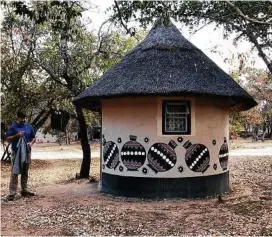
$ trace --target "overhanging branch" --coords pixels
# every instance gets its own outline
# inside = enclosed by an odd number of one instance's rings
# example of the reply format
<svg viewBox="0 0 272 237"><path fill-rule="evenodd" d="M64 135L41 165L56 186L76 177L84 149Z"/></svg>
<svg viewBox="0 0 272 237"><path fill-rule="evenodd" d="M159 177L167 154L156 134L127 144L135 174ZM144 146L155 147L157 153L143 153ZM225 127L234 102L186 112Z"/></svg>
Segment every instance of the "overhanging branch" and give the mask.
<svg viewBox="0 0 272 237"><path fill-rule="evenodd" d="M47 67L43 64L39 62L40 61L34 59L35 64L36 63L44 70L48 73L52 80L61 85L67 87L68 85L63 83L61 80L59 80L57 76L55 76L54 72L53 72Z"/></svg>
<svg viewBox="0 0 272 237"><path fill-rule="evenodd" d="M232 7L238 14L239 15L245 19L246 20L253 23L267 25L271 25L272 27L272 23L270 22L265 22L254 19L247 16L240 10L241 9L236 6L236 5L229 1L226 1L226 3Z"/></svg>
<svg viewBox="0 0 272 237"><path fill-rule="evenodd" d="M133 37L138 41L140 40L135 36L135 32L131 32L131 29L127 27L125 23L123 21L122 16L120 10L120 9L116 0L114 0L114 2L118 12L118 16L120 20L121 24L127 32L127 34L131 34L129 35Z"/></svg>

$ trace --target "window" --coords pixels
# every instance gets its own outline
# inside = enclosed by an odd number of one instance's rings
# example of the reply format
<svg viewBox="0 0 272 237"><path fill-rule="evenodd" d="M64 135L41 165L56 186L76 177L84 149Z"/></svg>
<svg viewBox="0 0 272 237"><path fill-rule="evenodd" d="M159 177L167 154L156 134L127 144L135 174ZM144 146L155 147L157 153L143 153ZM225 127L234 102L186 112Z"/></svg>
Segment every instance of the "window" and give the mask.
<svg viewBox="0 0 272 237"><path fill-rule="evenodd" d="M191 132L191 117L190 102L188 101L163 101L163 130L162 128L163 134L190 134Z"/></svg>

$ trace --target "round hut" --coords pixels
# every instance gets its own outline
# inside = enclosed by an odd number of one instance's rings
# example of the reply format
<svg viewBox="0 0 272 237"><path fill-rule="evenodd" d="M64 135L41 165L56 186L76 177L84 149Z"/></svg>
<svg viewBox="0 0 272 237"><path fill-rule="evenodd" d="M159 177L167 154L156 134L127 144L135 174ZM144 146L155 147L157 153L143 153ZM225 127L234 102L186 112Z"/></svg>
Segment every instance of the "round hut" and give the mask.
<svg viewBox="0 0 272 237"><path fill-rule="evenodd" d="M101 112L102 120L101 184L101 191L111 194L138 197L172 197L195 198L215 196L229 191L229 169L228 165L229 151L229 110L246 110L256 105L255 100L230 77L200 50L182 36L178 29L169 20L158 19L145 39L118 63L79 95L74 102L77 106Z"/></svg>

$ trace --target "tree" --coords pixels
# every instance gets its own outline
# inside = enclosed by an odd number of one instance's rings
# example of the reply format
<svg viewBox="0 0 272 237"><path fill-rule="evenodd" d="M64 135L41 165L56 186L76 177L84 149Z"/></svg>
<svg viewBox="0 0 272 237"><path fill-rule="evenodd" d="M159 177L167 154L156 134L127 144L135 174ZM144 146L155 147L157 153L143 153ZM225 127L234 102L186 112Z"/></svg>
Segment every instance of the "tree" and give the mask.
<svg viewBox="0 0 272 237"><path fill-rule="evenodd" d="M251 68L252 67L247 67L242 70L239 73L243 79L244 83L243 84L244 88L255 98L260 101L264 101L268 103L272 103L272 75L261 69Z"/></svg>
<svg viewBox="0 0 272 237"><path fill-rule="evenodd" d="M17 16L9 6L6 4L5 13L2 23L1 37L2 41L1 48L1 66L2 98L1 102L2 112L1 140L4 145L5 135L8 127L14 120L18 108L24 109L27 114L28 120L36 131L41 127L48 118L52 109L67 96L67 90L61 88L57 88L54 82L50 81L48 77L33 61L32 54L36 49L37 43L42 31L37 31L29 19ZM32 37L31 42L29 42L30 36Z"/></svg>
<svg viewBox="0 0 272 237"><path fill-rule="evenodd" d="M23 18L31 27L31 34L24 34L24 40L30 45L29 58L50 77L50 81L55 83L68 91L70 99L79 94L85 87L87 82L81 80L83 75L91 67L93 54L92 49L93 44L77 44L78 37L82 41L84 36L82 24L78 21L82 11L81 5L75 2L63 2L55 1L53 2L33 2L27 5L23 2L14 2L8 5L11 12L8 19L13 25L17 18L20 24ZM90 150L86 130L86 124L83 112L80 108L76 108L77 117L79 122L81 138L81 143L83 151L83 158L80 173L80 177L85 178L89 178L90 160ZM38 36L37 31L41 29L43 38L41 39L44 43L39 45L39 49L36 44ZM85 40L94 41L93 37L85 37ZM85 56L84 61L77 62ZM79 57L77 55L81 53L86 53ZM76 35L77 39L74 38Z"/></svg>
<svg viewBox="0 0 272 237"><path fill-rule="evenodd" d="M256 107L253 108L247 111L245 111L241 112L242 122L242 123L247 133L248 129L249 125L253 127L253 130L256 130L262 123L263 125L264 120L262 116L260 108L256 106Z"/></svg>
<svg viewBox="0 0 272 237"><path fill-rule="evenodd" d="M230 130L232 135L237 135L241 130L245 130L245 136L246 138L248 133L250 128L255 133L253 134L256 138L259 129L262 128L263 132L268 132L268 137L271 137L271 129L272 99L272 81L269 74L265 70L259 69L246 67L241 70L231 72L232 77L253 96L255 100L259 102L259 105L247 111L239 112L232 112L230 115Z"/></svg>
<svg viewBox="0 0 272 237"><path fill-rule="evenodd" d="M53 1L49 2L32 2L28 3L20 2L13 2L5 5L9 11L6 11L6 17L5 22L19 22L26 21L29 27L23 31L24 39L21 44L28 45L32 49L29 55L29 61L45 74L48 79L57 91L63 91L62 99L57 101L56 106L60 108L64 107L68 108L66 101L71 105L73 99L99 76L102 72L110 67L119 60L123 52L129 49L131 39L121 39L117 33L110 32L102 37L98 41L96 37L87 31L81 20L81 14L85 9L80 2L72 1ZM90 148L87 136L85 116L87 112L82 110L79 106L75 108L80 130L81 145L83 152L83 158L79 177L84 178L88 178L90 169ZM20 25L18 25L18 29L22 30Z"/></svg>
<svg viewBox="0 0 272 237"><path fill-rule="evenodd" d="M10 18L6 18L2 23L1 39L2 39L1 49L2 93L3 93L2 100L2 119L7 127L12 122L18 108L25 108L31 123L36 131L42 124L48 118L50 109L61 93L56 91L53 84L48 79L45 75L41 73L32 60L32 53L35 49L34 45L25 43L25 37L24 33L29 31L30 26L24 21L19 22L10 12ZM9 20L13 17L13 21ZM51 98L48 94L52 94Z"/></svg>
<svg viewBox="0 0 272 237"><path fill-rule="evenodd" d="M224 28L224 36L227 37L234 32L238 33L235 42L237 42L241 39L247 39L257 50L259 55L265 63L271 74L272 72L271 50L272 46L272 5L271 1L172 1L168 2L164 1L116 1L112 7L113 11L112 21L120 24L127 29L127 33L133 33L135 28L128 28L127 24L132 18L138 21L142 26L146 26L157 18L166 15L174 19L179 22L184 23L189 26L191 30L195 29L197 27L201 28L209 24L214 23L216 27L223 26Z"/></svg>
<svg viewBox="0 0 272 237"><path fill-rule="evenodd" d="M240 132L244 130L245 133L244 136L246 138L249 131L251 128L253 131L253 135L255 138L258 134L258 132L260 125L263 125L264 121L264 119L261 112L261 109L257 106L247 111L239 112L231 112L230 115L230 136L233 137L240 135Z"/></svg>
<svg viewBox="0 0 272 237"><path fill-rule="evenodd" d="M230 114L230 118L229 122L230 126L229 130L230 132L230 137L232 138L238 136L240 131L243 129L243 123L242 125L243 119L241 115L241 113L237 112L231 112Z"/></svg>
<svg viewBox="0 0 272 237"><path fill-rule="evenodd" d="M248 120L248 121L252 123L252 120L259 121L259 123L255 124L255 127L260 127L261 125L264 132L267 131L268 137L271 137L272 125L272 79L271 74L269 74L263 70L259 69L251 68L244 68L241 72L244 76L244 82L245 80L244 86L255 99L260 102L260 107L258 111L245 111L244 114ZM261 115L261 120L260 118Z"/></svg>
<svg viewBox="0 0 272 237"><path fill-rule="evenodd" d="M115 63L120 59L121 54L115 53L113 47L109 47L112 39L109 37L104 38L100 41L98 49L95 47L96 43L95 38L90 35L83 26L78 19L84 9L76 2L59 2L56 6L54 2L50 2L52 15L49 19L53 19L52 30L49 39L52 45L46 44L46 47L35 55L35 62L50 75L51 79L68 90L73 98L86 88L98 75L97 67L96 65L106 61L107 62L106 67ZM88 142L86 121L85 120L84 113L80 107L76 106L76 112L79 124L81 144L83 152L83 158L80 173L80 177L86 178L89 177L90 163L90 147ZM40 6L44 10L44 5ZM59 12L63 12L60 17ZM105 64L101 67L105 68Z"/></svg>

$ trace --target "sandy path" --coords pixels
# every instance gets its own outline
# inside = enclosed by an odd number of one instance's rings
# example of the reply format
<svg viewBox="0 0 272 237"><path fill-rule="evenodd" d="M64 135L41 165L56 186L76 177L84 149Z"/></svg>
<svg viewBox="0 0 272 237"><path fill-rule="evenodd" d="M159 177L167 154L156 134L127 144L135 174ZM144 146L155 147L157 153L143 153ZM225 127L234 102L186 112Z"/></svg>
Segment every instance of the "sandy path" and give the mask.
<svg viewBox="0 0 272 237"><path fill-rule="evenodd" d="M32 155L32 159L63 159L80 158L81 160L82 156L82 152L81 151L73 152L64 152L66 151L58 152L51 151L49 152L37 152L33 151ZM93 151L95 152L91 152L91 156L92 158L96 158L100 157L100 152L99 152Z"/></svg>
<svg viewBox="0 0 272 237"><path fill-rule="evenodd" d="M265 148L259 148L253 149L255 148L249 149L239 149L231 150L229 154L231 155L229 156L235 156L233 157L242 156L271 156L272 154L272 147L269 147Z"/></svg>
<svg viewBox="0 0 272 237"><path fill-rule="evenodd" d="M66 151L56 152L52 151L48 152L37 152L33 151L32 158L35 159L61 159L78 158L82 158L82 153L81 151L77 151L69 152L71 151L65 152ZM269 147L265 148L261 148L243 149L245 148L231 150L229 154L230 154L231 157L252 156L271 156L272 154L272 147ZM100 152L98 151L92 151L91 156L94 158L99 158L100 156Z"/></svg>
<svg viewBox="0 0 272 237"><path fill-rule="evenodd" d="M65 151L33 151L32 154L32 159L47 159L45 160L52 159L81 159L82 157L82 151L78 150L79 151L67 151L63 150ZM272 147L268 147L266 148L261 148L243 149L245 148L231 150L229 153L231 157L252 156L271 156L272 154ZM100 152L98 151L92 151L91 153L91 157L94 158L99 158L100 156ZM0 152L0 155L2 155L2 152Z"/></svg>

